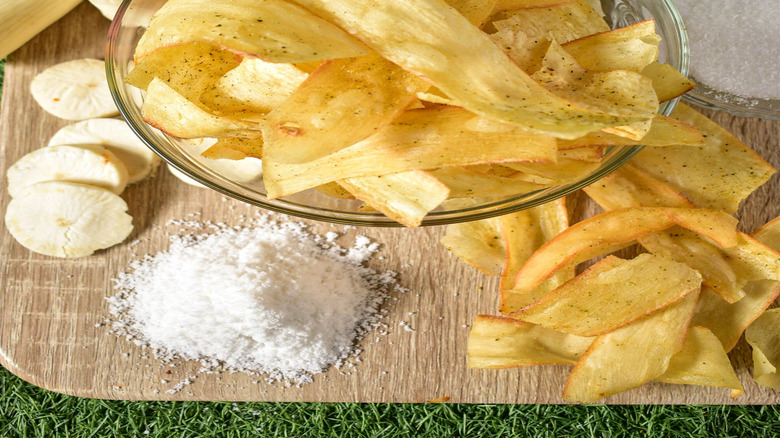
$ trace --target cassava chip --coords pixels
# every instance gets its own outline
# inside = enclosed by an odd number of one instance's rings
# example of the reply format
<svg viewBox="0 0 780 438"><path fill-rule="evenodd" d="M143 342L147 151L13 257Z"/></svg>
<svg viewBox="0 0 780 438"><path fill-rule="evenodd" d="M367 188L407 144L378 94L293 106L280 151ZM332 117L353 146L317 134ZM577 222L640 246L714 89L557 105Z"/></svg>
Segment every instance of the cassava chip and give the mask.
<svg viewBox="0 0 780 438"><path fill-rule="evenodd" d="M598 181L583 189L591 199L606 210L612 210L631 207L674 207L683 208L687 207L694 208L693 204L675 189L645 173L627 163Z"/></svg>
<svg viewBox="0 0 780 438"><path fill-rule="evenodd" d="M171 88L191 102L200 105L200 95L210 87L222 76L238 66L240 61L237 55L205 43L192 43L160 48L141 59L139 63L129 72L125 79L127 83L145 91L150 83L155 77L164 82Z"/></svg>
<svg viewBox="0 0 780 438"><path fill-rule="evenodd" d="M731 399L743 393L743 388L731 364L730 360L717 337L708 329L703 327L691 326L688 331L685 342L681 350L671 358L667 370L655 380L661 382L677 384L702 385L726 388L731 390Z"/></svg>
<svg viewBox="0 0 780 438"><path fill-rule="evenodd" d="M632 24L621 28L591 35L563 44L563 48L574 57L580 66L585 69L591 71L626 70L641 72L650 64L657 60L660 37L655 31L655 21L651 19Z"/></svg>
<svg viewBox="0 0 780 438"><path fill-rule="evenodd" d="M551 137L528 132L516 126L479 117L461 108L444 107L408 111L371 137L320 157L314 157L309 161L297 164L278 161L268 150L273 146L267 143L269 137L265 136L264 157L267 189L270 197L284 196L338 179L375 176L413 170L509 161L554 161L556 157L555 140ZM284 140L285 148L290 147L290 154L297 149ZM335 135L342 130L330 130L327 136ZM481 147L468 147L478 142ZM354 125L347 125L346 129L354 129ZM318 148L306 148L311 151Z"/></svg>
<svg viewBox="0 0 780 438"><path fill-rule="evenodd" d="M262 136L258 123L215 115L203 109L185 98L170 87L162 80L154 78L148 86L146 96L141 109L144 121L154 127L172 136L182 138L226 137L257 138Z"/></svg>
<svg viewBox="0 0 780 438"><path fill-rule="evenodd" d="M638 105L634 102L611 103L606 107L595 108L599 102L581 108L554 94L532 79L512 62L488 37L455 10L438 0L408 0L388 2L352 1L294 0L299 4L345 29L388 60L423 77L465 108L484 117L518 124L536 132L546 133L562 138L573 138L609 126L619 126L650 119L657 108L647 111L648 105Z"/></svg>
<svg viewBox="0 0 780 438"><path fill-rule="evenodd" d="M780 391L780 358L780 309L772 309L765 312L749 326L745 332L745 338L753 349L754 379L757 383Z"/></svg>
<svg viewBox="0 0 780 438"><path fill-rule="evenodd" d="M224 74L209 88L200 95L200 100L213 111L221 114L240 113L259 113L266 114L283 103L298 87L305 80L308 75L298 68L290 64L271 63L255 58L244 58L238 66Z"/></svg>
<svg viewBox="0 0 780 438"><path fill-rule="evenodd" d="M353 178L339 180L338 183L358 199L365 202L373 208L387 216L408 227L417 227L422 223L422 219L431 211L437 207L448 197L449 189L434 177L422 171L409 171L382 176Z"/></svg>
<svg viewBox="0 0 780 438"><path fill-rule="evenodd" d="M467 367L474 368L497 369L521 366L552 364L575 364L594 339L564 333L509 318L479 315L474 322L468 336L467 353Z"/></svg>
<svg viewBox="0 0 780 438"><path fill-rule="evenodd" d="M501 296L500 312L509 315L529 305L544 296L552 290L574 277L574 267L562 268L531 291L523 293L518 293L512 290L516 273L538 248L568 228L569 222L564 198L500 217L501 230L506 249L506 262L499 288Z"/></svg>
<svg viewBox="0 0 780 438"><path fill-rule="evenodd" d="M533 254L518 272L513 289L522 292L531 290L561 267L571 263L578 263L626 247L642 236L678 225L703 234L722 246L734 246L737 240L736 221L732 216L716 210L680 208L641 208L637 207L610 211L590 218L574 225L557 236Z"/></svg>
<svg viewBox="0 0 780 438"><path fill-rule="evenodd" d="M142 36L136 48L135 57L136 61L159 48L195 42L206 43L243 55L281 63L299 63L365 55L368 51L364 46L337 27L300 7L281 0L256 1L249 0L168 0L154 15L146 31Z"/></svg>
<svg viewBox="0 0 780 438"><path fill-rule="evenodd" d="M440 243L457 257L488 275L500 275L505 264L506 250L500 229L500 223L498 217L480 220L451 224L446 227L445 235L441 238Z"/></svg>
<svg viewBox="0 0 780 438"><path fill-rule="evenodd" d="M735 212L740 202L774 174L775 169L748 147L718 125L691 108L681 103L677 107L673 114L675 118L698 128L706 138L705 146L694 148L688 147L645 148L630 162L635 166L676 188L700 207L721 209L728 212Z"/></svg>
<svg viewBox="0 0 780 438"><path fill-rule="evenodd" d="M694 292L687 295L682 299L628 325L603 335L598 336L579 360L570 374L563 393L563 398L570 401L583 402L593 402L605 397L640 386L664 374L673 356L682 349L699 292Z"/></svg>
<svg viewBox="0 0 780 438"><path fill-rule="evenodd" d="M337 60L324 63L307 78L296 91L279 106L269 113L264 123L265 159L280 163L306 163L342 149L368 137L387 125L415 100L417 92L426 90L428 86L424 81L374 53L363 57Z"/></svg>
<svg viewBox="0 0 780 438"><path fill-rule="evenodd" d="M595 336L617 329L681 299L689 293L700 290L701 274L685 265L668 258L645 254L641 254L634 259L626 260L611 256L600 261L578 276L560 286L531 305L512 315L524 321L560 331L581 336Z"/></svg>
<svg viewBox="0 0 780 438"><path fill-rule="evenodd" d="M561 44L600 32L608 32L610 28L600 14L585 0L573 0L565 1L561 0L556 2L543 2L538 6L524 6L510 8L499 4L496 8L511 9L504 12L500 12L491 17L491 21L497 30L507 29L520 30L532 38L547 37Z"/></svg>
<svg viewBox="0 0 780 438"><path fill-rule="evenodd" d="M450 189L449 199L458 198L494 198L498 199L531 192L545 188L545 184L498 175L493 175L481 173L467 167L452 166L428 171Z"/></svg>
<svg viewBox="0 0 780 438"><path fill-rule="evenodd" d="M641 140L635 140L601 131L591 133L573 140L558 140L558 150L565 150L588 146L632 146L636 145L651 146L704 146L704 136L693 126L670 117L657 114L653 119L649 130Z"/></svg>
<svg viewBox="0 0 780 438"><path fill-rule="evenodd" d="M660 102L664 102L680 96L694 88L695 84L669 64L659 63L655 62L648 65L641 73L652 80L654 88Z"/></svg>

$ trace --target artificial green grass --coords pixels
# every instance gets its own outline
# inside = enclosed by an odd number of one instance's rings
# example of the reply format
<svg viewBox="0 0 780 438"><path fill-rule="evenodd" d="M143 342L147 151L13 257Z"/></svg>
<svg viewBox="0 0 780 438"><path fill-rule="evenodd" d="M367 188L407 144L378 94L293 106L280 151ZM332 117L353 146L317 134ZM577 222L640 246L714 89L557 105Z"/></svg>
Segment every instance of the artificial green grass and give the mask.
<svg viewBox="0 0 780 438"><path fill-rule="evenodd" d="M238 438L249 437L344 438L425 437L752 437L780 437L780 408L774 406L599 406L519 405L410 404L302 403L157 402L110 401L78 398L50 392L27 384L4 369L0 369L0 437L215 437Z"/></svg>

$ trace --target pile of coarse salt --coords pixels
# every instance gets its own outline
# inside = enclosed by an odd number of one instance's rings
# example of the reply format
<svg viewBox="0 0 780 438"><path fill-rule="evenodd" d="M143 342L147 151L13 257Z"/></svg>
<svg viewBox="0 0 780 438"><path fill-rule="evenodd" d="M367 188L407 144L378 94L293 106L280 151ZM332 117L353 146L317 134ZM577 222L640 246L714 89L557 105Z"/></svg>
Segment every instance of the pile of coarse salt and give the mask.
<svg viewBox="0 0 780 438"><path fill-rule="evenodd" d="M327 238L308 233L303 224L292 222L277 223L265 215L248 225L239 228L205 223L208 232L195 231L204 228L203 222L177 221L186 228L182 234L172 236L169 250L133 262L128 271L114 279L116 295L109 299L114 332L155 351L156 357L166 360L180 359L201 361L204 372L226 370L265 374L269 382L280 380L298 384L311 382L313 375L358 353L354 342L369 330L381 327L379 308L391 288L404 290L396 285L394 271L379 273L363 265L379 248L364 236L358 236L349 250L334 243L336 233L328 233Z"/></svg>
<svg viewBox="0 0 780 438"><path fill-rule="evenodd" d="M680 12L686 27L690 42L691 58L691 75L698 81L716 90L747 98L780 99L780 76L778 62L780 58L780 5L777 0L759 0L755 1L733 0L675 0L675 4Z"/></svg>

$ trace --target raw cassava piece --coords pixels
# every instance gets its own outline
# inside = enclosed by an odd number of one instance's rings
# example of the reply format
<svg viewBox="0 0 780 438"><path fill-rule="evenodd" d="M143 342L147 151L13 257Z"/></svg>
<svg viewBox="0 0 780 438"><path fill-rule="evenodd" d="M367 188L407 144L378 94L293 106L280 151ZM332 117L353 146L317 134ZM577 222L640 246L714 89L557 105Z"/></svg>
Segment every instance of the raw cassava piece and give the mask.
<svg viewBox="0 0 780 438"><path fill-rule="evenodd" d="M269 382L280 380L298 384L311 382L313 375L358 353L354 341L369 330L381 327L379 308L391 287L397 288L393 271L379 273L362 265L378 250L378 245L359 235L350 249L335 245L333 232L326 238L309 234L301 223L287 222L278 223L264 215L250 225L243 228L184 221L185 233L173 236L168 250L132 263L129 270L114 279L117 294L109 299L115 332L151 349L162 359L199 360L206 370L231 370L265 374Z"/></svg>

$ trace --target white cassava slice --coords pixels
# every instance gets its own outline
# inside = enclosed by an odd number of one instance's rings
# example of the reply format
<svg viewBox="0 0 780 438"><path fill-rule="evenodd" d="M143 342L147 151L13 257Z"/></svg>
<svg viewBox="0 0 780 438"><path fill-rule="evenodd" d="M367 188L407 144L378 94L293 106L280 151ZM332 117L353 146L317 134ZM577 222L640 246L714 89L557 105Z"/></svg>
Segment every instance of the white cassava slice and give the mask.
<svg viewBox="0 0 780 438"><path fill-rule="evenodd" d="M128 182L128 174L126 168L119 158L106 148L100 145L58 145L41 148L33 151L24 156L11 166L7 172L8 190L13 198L23 193L25 187L42 181L65 181L86 184L103 188L117 194L121 194Z"/></svg>
<svg viewBox="0 0 780 438"><path fill-rule="evenodd" d="M49 141L48 145L91 145L98 144L104 146L120 159L127 169L128 173L128 183L133 183L143 180L160 164L160 158L140 140L123 120L107 118L98 118L78 122L64 127L55 133Z"/></svg>
<svg viewBox="0 0 780 438"><path fill-rule="evenodd" d="M132 232L132 217L126 213L127 205L123 199L105 189L76 183L56 181L47 181L28 186L16 197L9 202L5 217L6 226L12 236L23 246L37 253L66 258L86 256L97 250L107 248L123 241Z"/></svg>
<svg viewBox="0 0 780 438"><path fill-rule="evenodd" d="M68 61L49 67L35 77L31 82L30 89L33 97L43 109L53 115L66 120L80 120L117 115L118 111L111 96L106 77L104 61L96 59L87 58Z"/></svg>
<svg viewBox="0 0 780 438"><path fill-rule="evenodd" d="M87 0L100 11L102 15L112 21L118 9L122 2L122 0Z"/></svg>

